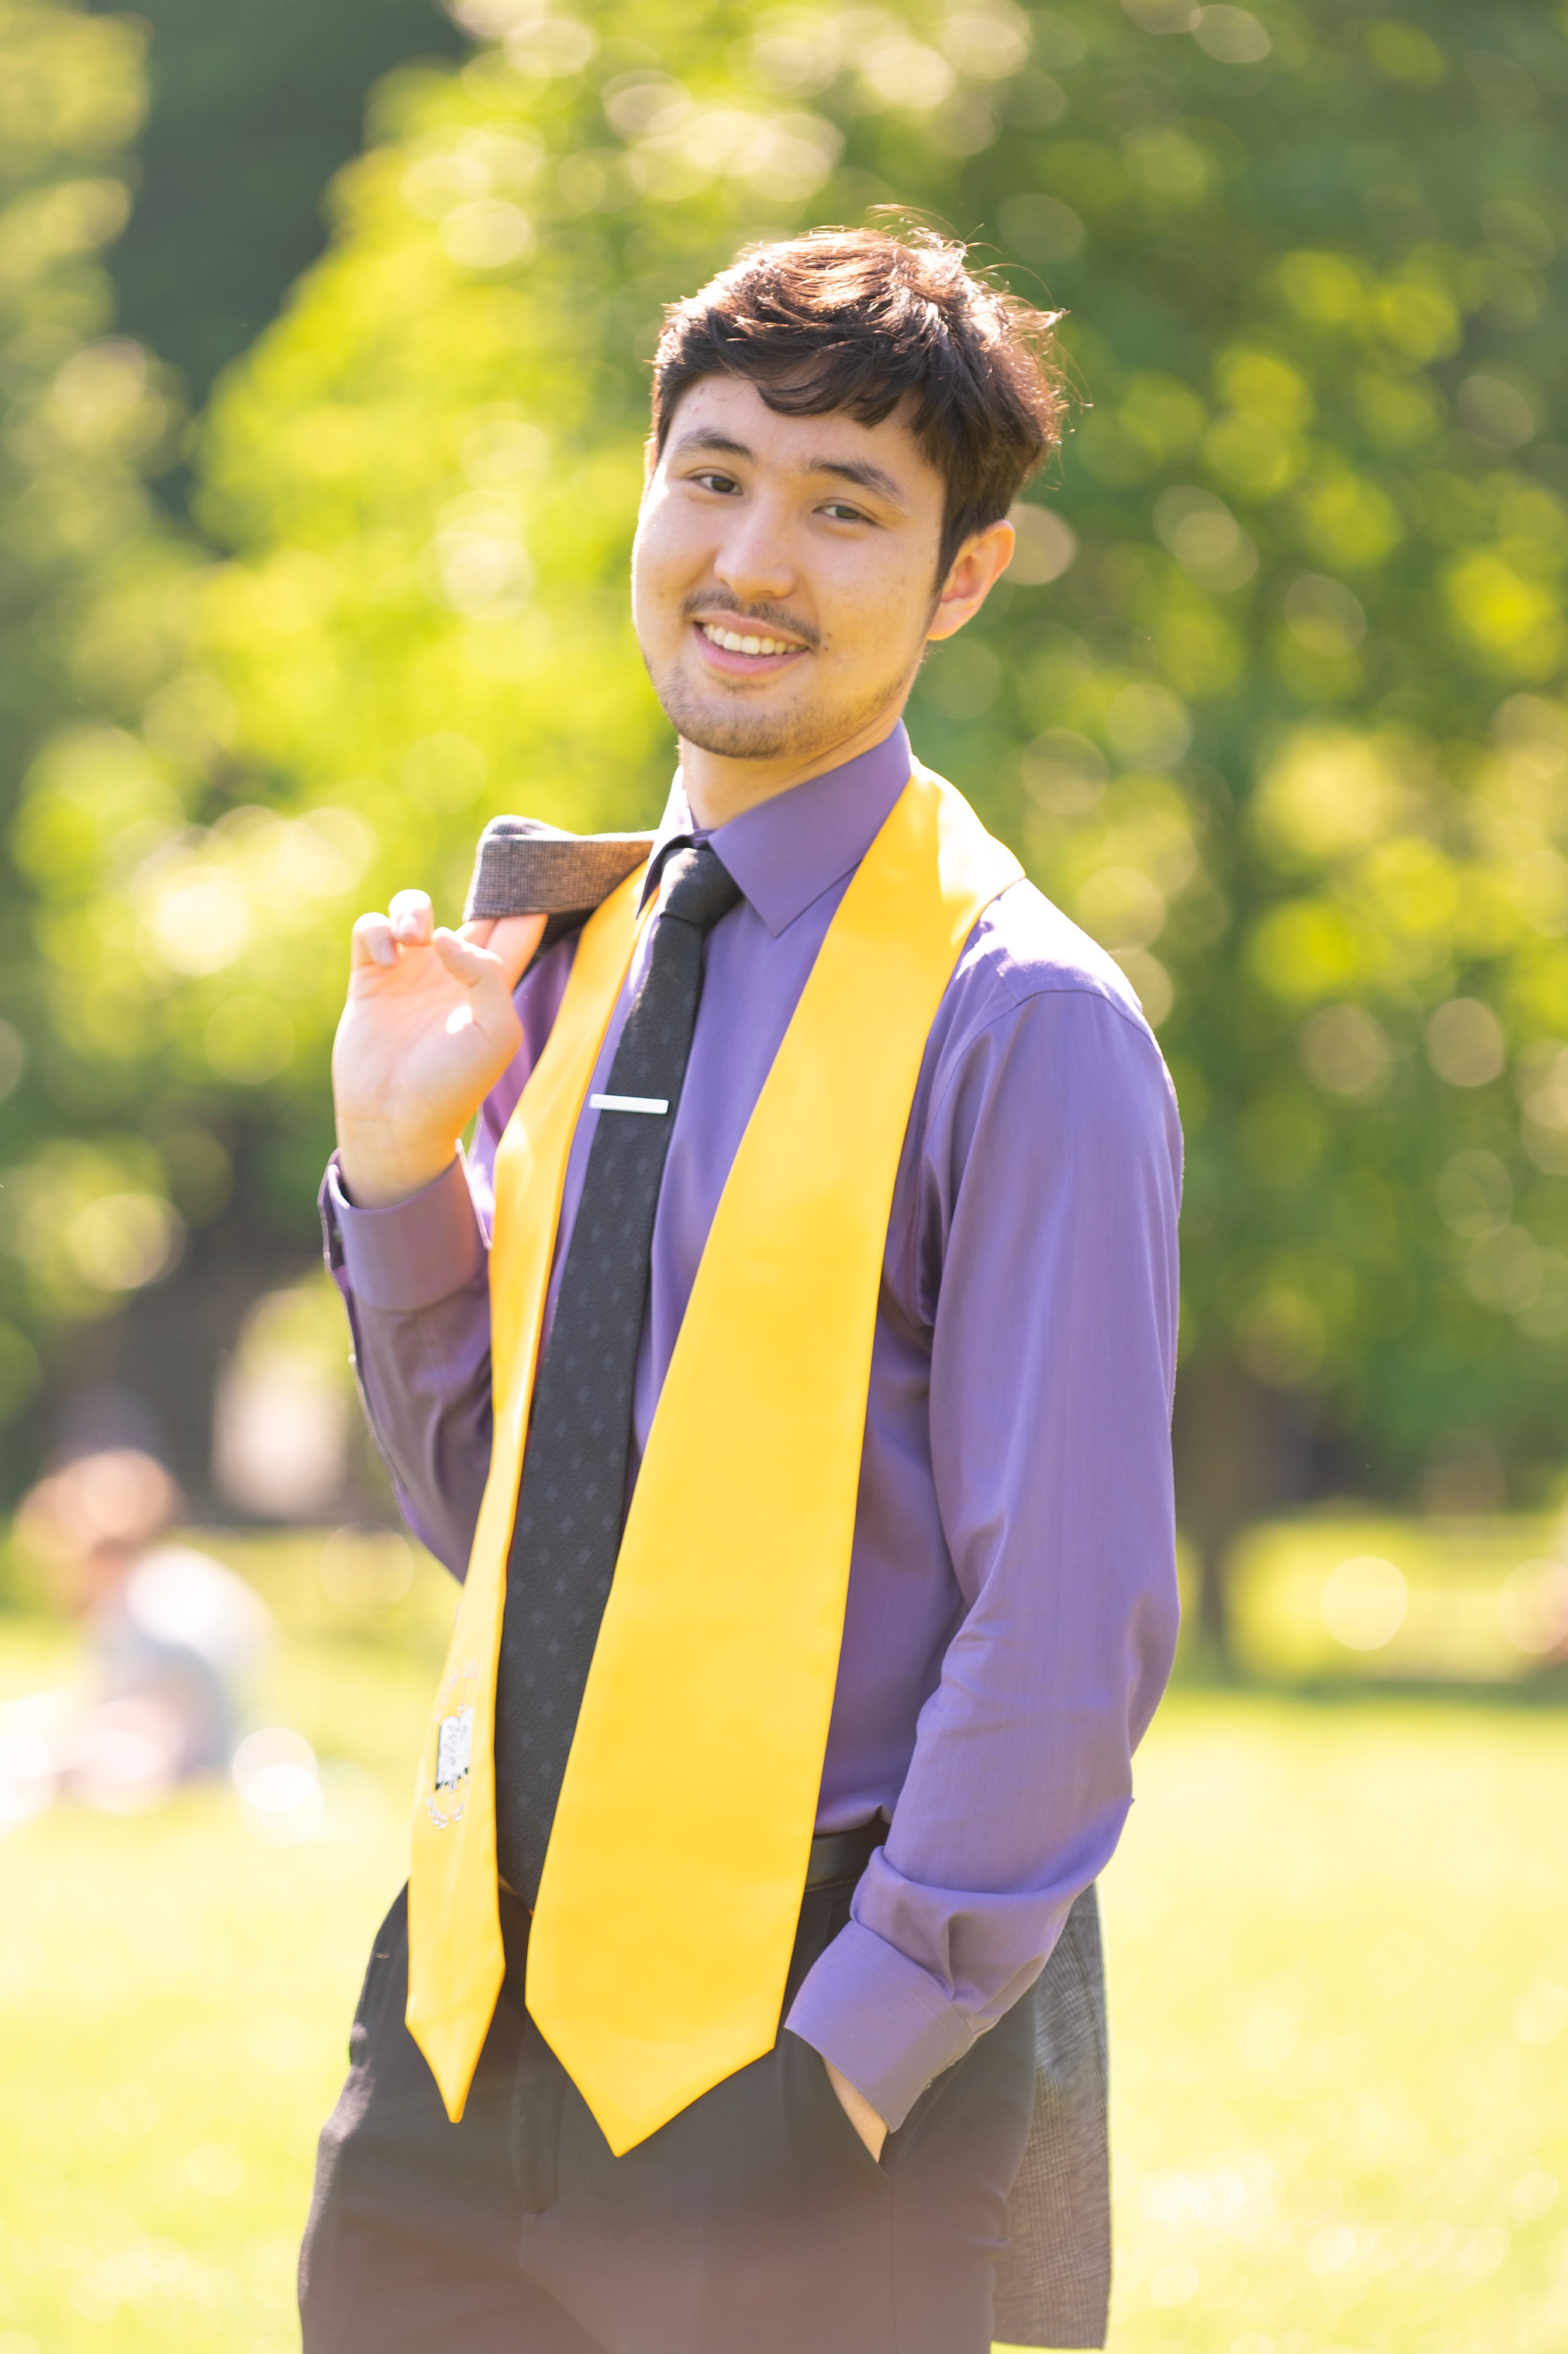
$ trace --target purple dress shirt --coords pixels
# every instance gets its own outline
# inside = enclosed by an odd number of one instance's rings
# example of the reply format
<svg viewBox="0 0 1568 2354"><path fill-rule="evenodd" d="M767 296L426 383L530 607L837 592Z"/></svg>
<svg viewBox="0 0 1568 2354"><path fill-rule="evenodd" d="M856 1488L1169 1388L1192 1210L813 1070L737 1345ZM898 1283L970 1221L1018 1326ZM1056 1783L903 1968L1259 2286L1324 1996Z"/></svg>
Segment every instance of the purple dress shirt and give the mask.
<svg viewBox="0 0 1568 2354"><path fill-rule="evenodd" d="M852 1920L806 1978L785 2022L841 2069L895 2128L923 2088L1026 1990L1044 1964L1073 1901L1107 1862L1131 1800L1130 1759L1168 1678L1178 1620L1169 1425L1176 1345L1181 1129L1160 1054L1118 967L1026 881L994 900L971 932L939 1005L924 1055L895 1183L877 1313L842 1651L821 1782L818 1829L845 1829L885 1809L892 1827L858 1887ZM694 827L677 776L655 843L651 885L671 844L708 838L745 896L710 935L703 995L658 1205L634 1404L633 1478L723 1182L846 883L904 789L911 757L902 725L881 746L705 833ZM539 958L516 991L524 1044L482 1111L471 1152L418 1194L387 1210L353 1209L333 1167L322 1195L330 1260L347 1304L366 1410L413 1529L458 1576L466 1565L492 1447L487 1257L493 1151L557 1012L576 943L568 938ZM571 1149L547 1318L553 1308L598 1114L585 1108ZM605 1087L626 1012L622 995L591 1085Z"/></svg>

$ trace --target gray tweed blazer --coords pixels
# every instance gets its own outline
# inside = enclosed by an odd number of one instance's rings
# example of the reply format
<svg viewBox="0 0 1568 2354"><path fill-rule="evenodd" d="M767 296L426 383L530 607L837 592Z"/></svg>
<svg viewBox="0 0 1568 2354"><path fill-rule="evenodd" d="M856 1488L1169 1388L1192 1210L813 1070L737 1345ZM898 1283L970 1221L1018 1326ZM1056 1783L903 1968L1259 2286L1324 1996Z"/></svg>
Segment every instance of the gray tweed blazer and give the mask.
<svg viewBox="0 0 1568 2354"><path fill-rule="evenodd" d="M1079 1896L1037 1983L1023 1999L1034 2005L1036 2068L1032 2130L1011 2200L1009 2244L999 2261L995 2295L994 2338L1001 2345L1057 2349L1103 2348L1106 2338L1111 2267L1106 2000L1097 1890L1092 1885ZM480 843L464 917L471 919L543 911L549 917L539 952L577 926L649 854L652 837L645 833L575 836L528 818L499 817L487 826Z"/></svg>

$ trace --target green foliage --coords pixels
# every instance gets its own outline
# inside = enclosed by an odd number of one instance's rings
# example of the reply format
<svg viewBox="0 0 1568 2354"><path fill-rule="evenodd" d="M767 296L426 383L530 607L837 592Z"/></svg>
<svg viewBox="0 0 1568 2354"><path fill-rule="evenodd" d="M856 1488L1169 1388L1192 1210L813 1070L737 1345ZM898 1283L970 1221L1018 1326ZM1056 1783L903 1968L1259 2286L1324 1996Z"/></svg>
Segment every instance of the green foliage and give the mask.
<svg viewBox="0 0 1568 2354"><path fill-rule="evenodd" d="M431 0L266 0L265 5L215 7L206 0L142 0L135 12L149 32L149 114L139 143L135 210L110 265L125 328L178 368L197 398L274 314L290 283L317 258L322 247L321 192L331 175L360 145L366 88L383 71L415 56L450 54L461 37Z"/></svg>
<svg viewBox="0 0 1568 2354"><path fill-rule="evenodd" d="M1125 958L1177 1065L1193 1149L1187 1246L1190 1349L1237 1352L1258 1379L1322 1391L1397 1464L1453 1422L1508 1418L1517 1447L1550 1446L1568 1313L1558 1097L1568 971L1561 572L1568 549L1562 457L1537 457L1563 329L1549 302L1548 143L1568 78L1556 31L1492 16L1480 65L1467 10L1431 18L1432 36L1334 14L1210 12L1185 36L1182 9L1082 5L1027 17L1003 6L914 19L593 13L595 40L496 5L482 24L509 34L458 76L408 76L382 91L371 152L340 184L337 248L217 406L207 440L205 517L240 554L207 613L213 661L238 698L244 737L315 798L332 794L380 832L379 884L423 874L455 901L474 820L517 800L583 823L654 807L669 754L625 631L623 578L647 353L659 309L746 238L893 200L921 205L1071 309L1067 343L1086 400L1022 565L971 638L935 656L916 701L919 741L1025 849L1044 885Z"/></svg>
<svg viewBox="0 0 1568 2354"><path fill-rule="evenodd" d="M1457 1426L1485 1426L1522 1468L1557 1452L1568 1360L1568 714L1563 702L1568 465L1562 433L1561 143L1568 61L1560 13L1432 0L1419 27L1352 6L1189 7L1183 0L1065 0L1048 11L993 0L894 13L599 5L576 18L517 0L463 0L471 61L395 74L376 95L368 150L335 184L332 249L215 399L196 454L202 525L228 554L190 597L182 671L162 693L156 761L207 765L200 828L150 832L134 873L70 899L68 924L104 944L60 997L62 1023L111 995L124 1033L109 1062L224 1101L255 1130L275 1202L303 1222L348 916L398 884L423 879L450 915L483 817L519 804L576 825L623 822L658 808L672 750L629 632L625 584L651 348L662 308L750 239L896 202L952 227L1020 289L1069 308L1064 341L1080 398L1065 453L1024 508L1021 561L976 628L929 662L911 713L921 752L959 781L1049 890L1120 957L1162 1033L1188 1126L1187 1362L1233 1361L1361 1441L1378 1477L1402 1477ZM69 830L69 795L45 782L32 825Z"/></svg>
<svg viewBox="0 0 1568 2354"><path fill-rule="evenodd" d="M0 801L7 835L0 857L0 1065L5 1166L0 1189L0 1421L25 1405L39 1376L38 1337L58 1320L100 1314L167 1264L178 1236L167 1193L173 1170L132 1116L141 1072L121 1049L145 1035L146 981L122 947L131 919L118 894L183 814L179 777L155 750L156 700L183 630L175 595L190 562L155 526L143 480L170 458L182 418L165 373L136 345L115 335L101 254L128 214L126 145L142 117L141 31L128 21L82 16L39 0L4 0L0 27L7 70L0 92ZM103 928L90 945L77 935L84 918Z"/></svg>

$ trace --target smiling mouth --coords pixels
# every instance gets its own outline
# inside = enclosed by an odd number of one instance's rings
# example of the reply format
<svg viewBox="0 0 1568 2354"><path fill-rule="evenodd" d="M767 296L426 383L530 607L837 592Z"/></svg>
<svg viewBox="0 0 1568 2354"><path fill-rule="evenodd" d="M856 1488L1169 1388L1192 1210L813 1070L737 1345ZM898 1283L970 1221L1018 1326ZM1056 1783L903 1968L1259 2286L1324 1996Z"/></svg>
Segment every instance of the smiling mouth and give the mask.
<svg viewBox="0 0 1568 2354"><path fill-rule="evenodd" d="M701 621L697 625L700 634L711 644L726 652L747 657L779 657L797 654L806 651L803 647L766 634L745 632L726 628L715 622Z"/></svg>

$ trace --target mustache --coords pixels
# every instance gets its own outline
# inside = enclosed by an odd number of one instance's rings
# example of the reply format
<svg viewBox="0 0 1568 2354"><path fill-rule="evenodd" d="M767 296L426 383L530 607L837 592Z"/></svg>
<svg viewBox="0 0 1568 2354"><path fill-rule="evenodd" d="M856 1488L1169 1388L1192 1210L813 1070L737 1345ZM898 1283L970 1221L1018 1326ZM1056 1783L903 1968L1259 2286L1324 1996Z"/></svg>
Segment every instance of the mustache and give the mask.
<svg viewBox="0 0 1568 2354"><path fill-rule="evenodd" d="M694 620L699 613L710 616L721 611L739 621L747 621L764 631L776 630L779 633L797 639L812 651L820 649L821 633L789 615L783 609L766 604L747 609L736 599L721 591L691 596L683 603L683 618Z"/></svg>

